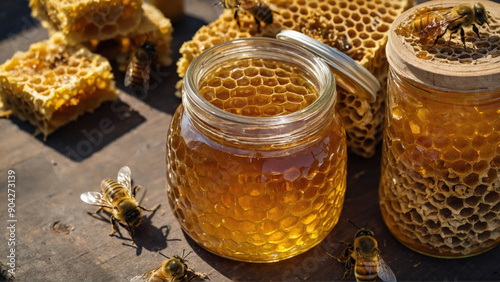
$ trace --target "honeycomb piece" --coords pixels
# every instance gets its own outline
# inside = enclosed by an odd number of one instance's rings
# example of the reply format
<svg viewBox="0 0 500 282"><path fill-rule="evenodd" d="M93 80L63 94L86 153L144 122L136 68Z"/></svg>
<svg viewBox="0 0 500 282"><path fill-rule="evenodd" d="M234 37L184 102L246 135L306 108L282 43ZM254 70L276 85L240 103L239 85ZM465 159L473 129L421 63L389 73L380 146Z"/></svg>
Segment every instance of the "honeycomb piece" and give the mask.
<svg viewBox="0 0 500 282"><path fill-rule="evenodd" d="M156 50L157 62L165 67L172 63L171 52L171 44L173 28L169 19L164 17L161 11L148 3L143 3L142 7L144 12L141 22L138 27L126 35L103 41L92 40L83 44L93 51L101 54L111 60L116 60L118 63L118 70L125 71L128 64L130 55L137 47L142 45L147 40L155 44Z"/></svg>
<svg viewBox="0 0 500 282"><path fill-rule="evenodd" d="M388 121L384 143L383 170L380 187L381 209L389 229L403 242L414 249L436 256L467 256L487 250L500 242L500 133L499 100L488 100L471 105L464 99L461 103L454 100L452 105L446 102L445 98L430 98L427 92L417 93L403 86L391 83L388 90L392 93L399 93L392 97L391 116ZM491 93L487 93L488 97L500 97L500 89ZM476 97L484 97L485 93L478 93ZM425 100L425 107L419 102Z"/></svg>
<svg viewBox="0 0 500 282"><path fill-rule="evenodd" d="M386 60L385 49L389 27L396 17L413 4L411 0L400 1L392 0L373 1L361 0L353 2L348 0L284 0L269 0L265 1L273 12L273 24L262 26L261 33L257 32L257 26L252 15L247 12L239 12L240 28L234 18L234 11L226 9L217 20L203 27L194 35L192 40L184 43L180 50L182 56L177 63L179 76L183 77L187 68L192 60L202 52L210 47L225 41L252 36L268 36L273 37L282 29L289 29L299 31L331 46L336 47L350 56L375 75L384 87L387 76L388 64ZM339 95L337 107L343 118L348 137L348 146L353 152L364 157L374 156L376 144L381 140L384 101L386 89L383 87L378 93L376 101L372 103L367 101L365 97L346 90L338 89Z"/></svg>
<svg viewBox="0 0 500 282"><path fill-rule="evenodd" d="M61 32L66 37L71 44L79 43L93 39L103 40L112 38L121 35L126 35L136 28L140 23L142 16L142 0L108 0L104 1L94 0L30 0L30 6L32 9L32 16L39 19L44 27L48 29L51 33L57 31Z"/></svg>
<svg viewBox="0 0 500 282"><path fill-rule="evenodd" d="M80 45L69 46L61 34L56 34L47 40L32 44L27 52L18 52L9 60L0 66L0 93L4 110L12 110L21 120L27 120L37 127L37 131L43 133L45 138L56 129L73 120L87 111L92 111L104 101L116 99L117 93L109 62L101 56L92 53L86 48Z"/></svg>
<svg viewBox="0 0 500 282"><path fill-rule="evenodd" d="M211 103L224 110L235 114L258 117L265 116L274 116L292 113L304 108L311 104L318 98L318 94L313 85L305 80L297 68L265 59L245 59L223 65L206 77L200 86L200 94Z"/></svg>
<svg viewBox="0 0 500 282"><path fill-rule="evenodd" d="M465 35L465 48L458 31L452 35L449 31L434 44L436 34L431 33L427 36L420 36L411 25L412 21L424 17L429 13L433 13L438 9L449 8L450 4L441 4L418 9L409 17L400 22L395 30L399 38L412 53L418 58L435 62L454 65L467 64L478 64L491 63L492 59L500 60L500 23L498 18L487 9L491 7L486 4L488 19L488 23L478 27L480 38L474 33L472 27L464 27Z"/></svg>

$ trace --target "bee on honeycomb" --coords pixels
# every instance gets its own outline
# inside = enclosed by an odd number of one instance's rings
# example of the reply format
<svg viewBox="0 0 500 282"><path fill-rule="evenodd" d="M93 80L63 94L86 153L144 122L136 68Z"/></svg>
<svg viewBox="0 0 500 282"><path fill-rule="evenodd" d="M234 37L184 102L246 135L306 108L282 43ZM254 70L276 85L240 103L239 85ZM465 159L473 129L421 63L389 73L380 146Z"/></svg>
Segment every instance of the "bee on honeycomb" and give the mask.
<svg viewBox="0 0 500 282"><path fill-rule="evenodd" d="M93 39L83 44L91 50L100 54L111 60L117 60L119 71L125 71L129 62L129 58L136 48L140 47L146 40L155 44L156 54L156 62L163 66L168 66L172 64L171 52L171 44L173 28L170 20L163 15L161 11L154 6L148 3L143 3L142 7L144 14L138 27L130 31L124 36L118 36L108 40L103 40Z"/></svg>

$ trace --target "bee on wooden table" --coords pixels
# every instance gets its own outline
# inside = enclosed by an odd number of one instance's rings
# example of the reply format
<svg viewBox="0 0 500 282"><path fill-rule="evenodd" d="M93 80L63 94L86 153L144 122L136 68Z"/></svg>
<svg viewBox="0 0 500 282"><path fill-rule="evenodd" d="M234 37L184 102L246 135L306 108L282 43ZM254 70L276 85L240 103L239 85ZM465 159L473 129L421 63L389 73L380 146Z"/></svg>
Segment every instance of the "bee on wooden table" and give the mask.
<svg viewBox="0 0 500 282"><path fill-rule="evenodd" d="M209 280L208 276L204 273L195 272L195 271L187 266L186 258L191 252L181 257L177 256L169 257L160 252L158 253L167 258L160 266L147 272L143 275L134 277L131 281L183 281L202 280L207 279Z"/></svg>
<svg viewBox="0 0 500 282"><path fill-rule="evenodd" d="M412 30L419 35L421 40L422 40L430 36L435 36L435 40L433 45L435 45L438 41L447 31L451 31L448 45L451 40L453 34L460 31L461 39L465 47L465 36L464 27L468 27L472 25L473 30L479 38L479 31L475 24L482 26L486 23L489 27L488 16L484 6L480 3L476 3L473 7L469 4L461 4L453 7L436 9L425 12L421 15L417 15L411 23Z"/></svg>
<svg viewBox="0 0 500 282"><path fill-rule="evenodd" d="M140 225L142 218L141 210L152 212L159 207L159 205L153 209L147 209L139 205L138 204L135 198L136 193L140 186L135 186L132 190L131 185L131 171L128 166L124 166L118 171L117 181L109 179L102 180L101 185L101 193L97 192L88 192L82 193L80 197L82 201L88 204L99 206L99 209L91 214L96 214L103 210L111 214L110 219L112 227L112 232L108 235L110 236L116 232L115 219L126 225L133 244L134 242L134 228L136 228Z"/></svg>
<svg viewBox="0 0 500 282"><path fill-rule="evenodd" d="M348 246L342 253L340 257L335 259L342 263L345 263L345 268L346 270L343 276L343 280L347 279L352 274L353 270L357 281L370 281L374 280L378 277L384 281L396 281L396 278L393 272L380 255L380 251L378 248L378 243L374 237L374 233L369 229L357 227L353 222L349 220L358 230L355 236L354 243L350 243L342 242Z"/></svg>
<svg viewBox="0 0 500 282"><path fill-rule="evenodd" d="M268 5L262 2L257 3L257 2L250 0L221 0L223 7L227 9L235 9L234 18L237 22L237 23L240 28L240 23L238 18L238 14L240 10L244 12L247 12L254 16L254 19L257 25L257 30L260 34L261 30L261 22L264 22L266 24L273 24L273 18L272 11Z"/></svg>
<svg viewBox="0 0 500 282"><path fill-rule="evenodd" d="M156 56L156 45L146 39L146 41L140 46L135 49L132 53L125 74L124 85L128 87L142 86L146 94L148 92L149 88L150 71L151 65Z"/></svg>

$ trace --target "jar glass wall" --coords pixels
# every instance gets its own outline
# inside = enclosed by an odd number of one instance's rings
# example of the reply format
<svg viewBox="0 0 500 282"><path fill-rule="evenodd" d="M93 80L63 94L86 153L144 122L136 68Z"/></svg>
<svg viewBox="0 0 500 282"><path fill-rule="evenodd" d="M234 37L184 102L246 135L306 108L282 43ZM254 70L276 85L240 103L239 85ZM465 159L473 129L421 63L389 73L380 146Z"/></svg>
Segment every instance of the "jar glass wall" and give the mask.
<svg viewBox="0 0 500 282"><path fill-rule="evenodd" d="M388 82L388 95L383 146L382 171L380 187L380 206L385 221L389 229L402 243L419 252L438 257L455 257L468 256L483 252L500 243L500 181L498 177L500 165L500 88L494 91L464 94L438 91L409 81L391 69Z"/></svg>
<svg viewBox="0 0 500 282"><path fill-rule="evenodd" d="M483 1L473 4L461 0L459 4L445 0L434 0L414 7L399 16L391 26L386 50L389 69L380 187L379 192L381 212L388 228L403 244L418 252L432 256L450 258L466 257L484 252L500 244L500 57L494 55L500 28L497 19L500 19L500 5L489 1ZM432 21L426 21L449 7L458 6L465 10L474 10L487 16L472 37L458 36L450 31L438 36L429 26Z"/></svg>
<svg viewBox="0 0 500 282"><path fill-rule="evenodd" d="M331 230L338 221L343 204L346 185L346 166L347 156L345 135L341 120L335 110L336 97L334 79L327 65L310 53L301 48L273 39L245 39L222 44L206 51L190 64L183 86L183 102L174 115L168 135L167 148L167 192L170 205L185 232L196 242L209 251L228 258L245 261L266 262L281 260L301 253L318 244ZM277 81L284 78L280 68L297 69L304 82L310 83L319 96L314 102L295 112L274 116L247 116L222 110L211 103L200 94L199 88L210 75L226 64L246 59L267 65L258 69L260 74L271 72L276 74L268 77ZM238 84L240 77L227 75L233 79L221 79L228 84L233 80Z"/></svg>

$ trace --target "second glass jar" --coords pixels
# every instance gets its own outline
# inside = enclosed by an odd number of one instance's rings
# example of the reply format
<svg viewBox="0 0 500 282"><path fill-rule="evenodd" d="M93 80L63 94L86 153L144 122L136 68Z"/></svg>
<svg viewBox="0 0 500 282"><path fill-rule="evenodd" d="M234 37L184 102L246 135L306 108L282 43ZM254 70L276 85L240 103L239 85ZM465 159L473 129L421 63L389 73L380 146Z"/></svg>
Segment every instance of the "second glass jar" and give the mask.
<svg viewBox="0 0 500 282"><path fill-rule="evenodd" d="M403 244L418 252L435 257L454 258L474 256L500 245L500 60L489 54L494 48L480 50L478 41L470 40L450 44L451 36L447 43L424 43L410 32L407 23L414 21L414 15L428 8L432 12L457 4L449 1L431 1L409 10L396 19L391 27L386 51L390 67L388 82L380 187L379 191L381 212L388 228ZM491 19L500 17L500 5L486 1L482 1ZM461 60L460 50L466 46L471 60ZM491 30L499 30L497 25L492 25ZM486 34L485 38L494 36ZM487 55L478 56L482 52Z"/></svg>
<svg viewBox="0 0 500 282"><path fill-rule="evenodd" d="M329 68L322 60L300 47L273 39L252 38L227 42L205 51L190 64L183 85L183 103L177 110L172 121L167 140L167 192L170 206L185 232L202 247L221 256L242 261L261 262L277 261L305 252L325 238L338 221L343 204L346 185L347 153L345 134L340 117L335 111L336 94L334 78ZM200 87L207 84L219 89L212 92L201 94ZM209 101L207 96L219 95L220 101ZM317 96L315 100L303 92L310 91ZM229 110L220 109L224 105L231 105ZM297 106L296 99L303 102Z"/></svg>

